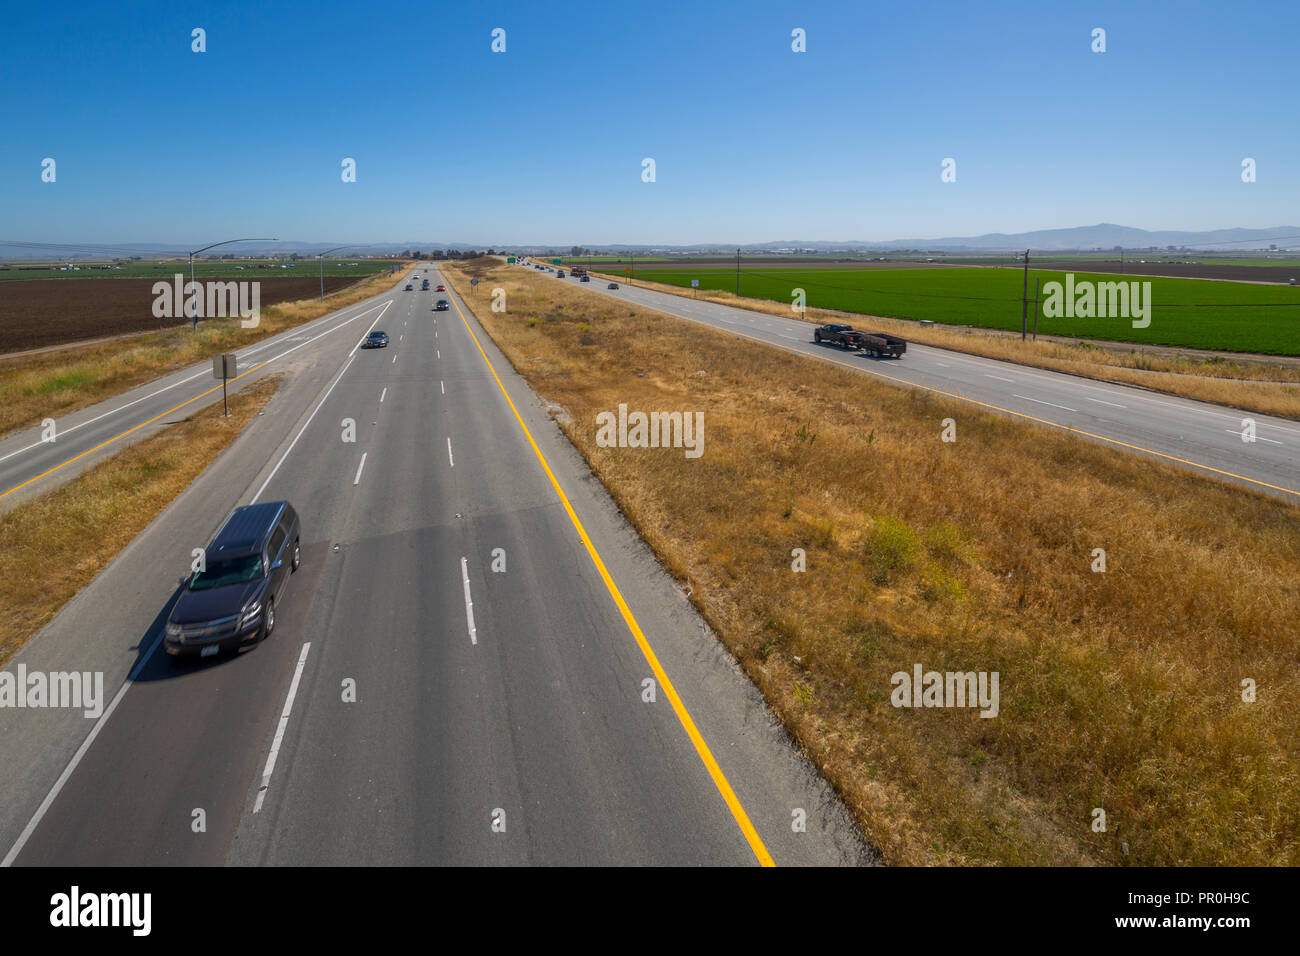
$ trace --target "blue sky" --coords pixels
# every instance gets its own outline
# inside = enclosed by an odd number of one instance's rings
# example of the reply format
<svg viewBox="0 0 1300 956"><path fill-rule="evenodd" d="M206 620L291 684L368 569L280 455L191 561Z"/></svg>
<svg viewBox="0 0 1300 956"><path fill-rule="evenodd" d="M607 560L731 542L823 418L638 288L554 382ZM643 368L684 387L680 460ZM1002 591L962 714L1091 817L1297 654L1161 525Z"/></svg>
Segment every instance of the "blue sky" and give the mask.
<svg viewBox="0 0 1300 956"><path fill-rule="evenodd" d="M323 0L309 4L10 4L0 42L0 83L6 102L0 148L0 237L59 242L200 241L246 234L309 241L431 241L487 243L670 243L942 237L1112 222L1152 229L1266 227L1300 220L1300 125L1295 112L1300 4L1288 2L775 3L426 3L408 7ZM207 30L207 53L190 52L193 27ZM1256 159L1258 182L1241 183L1242 158ZM340 181L342 158L357 160L357 183ZM957 160L957 182L939 181L944 157ZM807 30L807 53L791 52L791 30ZM57 182L40 182L44 157L57 160ZM491 53L491 30L506 29L506 53ZM1094 27L1106 29L1107 53L1090 51ZM656 160L656 183L640 180L645 156Z"/></svg>

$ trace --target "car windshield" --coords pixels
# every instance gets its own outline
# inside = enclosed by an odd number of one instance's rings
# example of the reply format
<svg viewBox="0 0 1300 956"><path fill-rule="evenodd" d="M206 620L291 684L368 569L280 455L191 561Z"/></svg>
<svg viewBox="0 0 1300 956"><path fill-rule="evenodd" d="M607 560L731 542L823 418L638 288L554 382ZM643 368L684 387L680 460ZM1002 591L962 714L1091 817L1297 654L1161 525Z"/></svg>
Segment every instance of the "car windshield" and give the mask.
<svg viewBox="0 0 1300 956"><path fill-rule="evenodd" d="M189 581L188 588L192 591L205 590L254 580L262 575L262 559L260 555L254 554L209 562L204 570L195 572Z"/></svg>
<svg viewBox="0 0 1300 956"><path fill-rule="evenodd" d="M386 333L382 332L372 332L369 337L372 339L381 339L386 337Z"/></svg>

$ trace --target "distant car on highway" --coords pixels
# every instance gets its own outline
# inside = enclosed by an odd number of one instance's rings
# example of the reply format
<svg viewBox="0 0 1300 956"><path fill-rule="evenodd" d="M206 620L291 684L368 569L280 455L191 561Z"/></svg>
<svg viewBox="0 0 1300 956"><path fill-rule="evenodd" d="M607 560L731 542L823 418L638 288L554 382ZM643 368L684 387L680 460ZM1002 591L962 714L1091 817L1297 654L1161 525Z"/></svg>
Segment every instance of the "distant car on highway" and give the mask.
<svg viewBox="0 0 1300 956"><path fill-rule="evenodd" d="M445 292L446 290L444 284L437 284L435 291L440 292Z"/></svg>
<svg viewBox="0 0 1300 956"><path fill-rule="evenodd" d="M413 289L413 285L409 283L405 285L405 291L412 291Z"/></svg>
<svg viewBox="0 0 1300 956"><path fill-rule="evenodd" d="M620 288L619 284L614 282L610 282L607 287L607 288L612 290L616 290Z"/></svg>
<svg viewBox="0 0 1300 956"><path fill-rule="evenodd" d="M556 274L558 278L565 279L565 274L564 270L558 270Z"/></svg>
<svg viewBox="0 0 1300 956"><path fill-rule="evenodd" d="M384 348L388 346L389 342L389 337L387 333L379 330L375 330L370 332L366 339L362 343L361 348L365 349L376 348Z"/></svg>
<svg viewBox="0 0 1300 956"><path fill-rule="evenodd" d="M580 276L580 282L589 282L591 276L584 274Z"/></svg>
<svg viewBox="0 0 1300 956"><path fill-rule="evenodd" d="M435 305L435 311L445 311L449 309L449 302L445 299L438 299Z"/></svg>
<svg viewBox="0 0 1300 956"><path fill-rule="evenodd" d="M286 501L275 501L235 508L203 553L201 569L182 579L184 589L169 614L163 635L166 652L173 656L212 657L271 636L276 624L276 604L282 597L288 578L300 565L300 524L295 509Z"/></svg>

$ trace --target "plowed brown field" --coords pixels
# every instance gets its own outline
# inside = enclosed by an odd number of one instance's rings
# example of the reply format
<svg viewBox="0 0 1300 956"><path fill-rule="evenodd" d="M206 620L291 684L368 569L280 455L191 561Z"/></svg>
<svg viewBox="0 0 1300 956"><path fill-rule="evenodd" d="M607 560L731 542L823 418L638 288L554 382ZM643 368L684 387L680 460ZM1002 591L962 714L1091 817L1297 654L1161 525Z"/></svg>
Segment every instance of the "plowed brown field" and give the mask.
<svg viewBox="0 0 1300 956"><path fill-rule="evenodd" d="M155 279L106 279L68 279L17 280L0 283L0 354L128 333L148 331L184 324L185 320L154 317L153 310ZM263 307L276 303L317 297L320 293L319 277L261 278L260 303ZM324 281L326 293L333 292L362 280L356 277L326 277Z"/></svg>

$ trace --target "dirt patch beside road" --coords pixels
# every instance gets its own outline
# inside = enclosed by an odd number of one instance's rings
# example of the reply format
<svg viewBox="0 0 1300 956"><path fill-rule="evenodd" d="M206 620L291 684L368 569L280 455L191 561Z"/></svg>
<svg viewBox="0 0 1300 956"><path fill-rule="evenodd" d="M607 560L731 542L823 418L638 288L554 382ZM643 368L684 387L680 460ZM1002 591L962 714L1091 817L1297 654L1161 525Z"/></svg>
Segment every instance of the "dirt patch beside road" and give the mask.
<svg viewBox="0 0 1300 956"><path fill-rule="evenodd" d="M8 281L0 285L0 355L85 340L160 329L186 324L183 320L153 316L155 279L41 279ZM260 281L260 306L309 298L320 293L320 278L303 276L248 279L228 278L211 281ZM328 276L324 279L326 295L362 280L355 277Z"/></svg>

